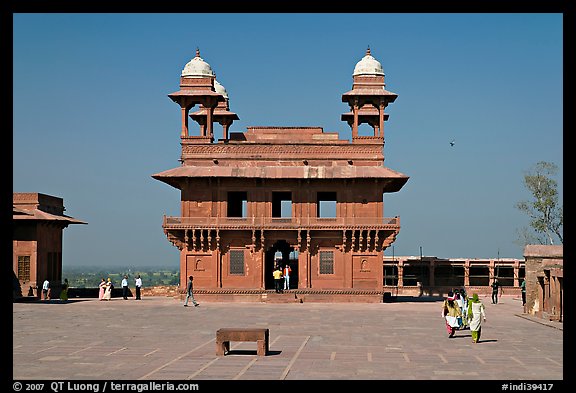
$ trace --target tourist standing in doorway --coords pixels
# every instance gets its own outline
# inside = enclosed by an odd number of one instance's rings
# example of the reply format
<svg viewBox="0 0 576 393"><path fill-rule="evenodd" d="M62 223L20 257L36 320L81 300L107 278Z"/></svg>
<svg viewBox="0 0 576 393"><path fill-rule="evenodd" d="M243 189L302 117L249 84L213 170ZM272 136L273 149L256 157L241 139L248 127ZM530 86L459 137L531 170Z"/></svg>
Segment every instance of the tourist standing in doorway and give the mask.
<svg viewBox="0 0 576 393"><path fill-rule="evenodd" d="M126 300L128 299L128 294L129 290L128 285L128 276L126 275L124 275L122 280L121 283L123 295L123 299Z"/></svg>
<svg viewBox="0 0 576 393"><path fill-rule="evenodd" d="M290 264L286 264L283 270L284 284L284 288L285 290L289 290L290 288L290 281L291 269L289 265Z"/></svg>
<svg viewBox="0 0 576 393"><path fill-rule="evenodd" d="M492 288L492 302L493 304L497 304L498 302L498 294L500 287L500 285L497 279L495 278L491 286Z"/></svg>
<svg viewBox="0 0 576 393"><path fill-rule="evenodd" d="M195 299L193 293L193 277L194 276L190 275L187 284L186 292L186 296L185 300L184 307L187 307L189 299L191 299L195 307L199 305Z"/></svg>
<svg viewBox="0 0 576 393"><path fill-rule="evenodd" d="M482 322L486 320L485 308L484 304L480 301L478 296L475 292L472 297L469 301L467 316L469 320L470 329L473 343L479 342L481 334L481 330Z"/></svg>
<svg viewBox="0 0 576 393"><path fill-rule="evenodd" d="M99 299L100 301L104 299L105 291L107 282L106 281L103 277L99 285Z"/></svg>
<svg viewBox="0 0 576 393"><path fill-rule="evenodd" d="M281 293L283 292L282 287L282 271L279 265L277 265L276 268L273 273L275 288L275 292L277 293Z"/></svg>
<svg viewBox="0 0 576 393"><path fill-rule="evenodd" d="M137 275L135 279L135 287L136 295L135 299L137 300L141 300L141 294L142 280L140 275Z"/></svg>
<svg viewBox="0 0 576 393"><path fill-rule="evenodd" d="M446 300L444 301L442 311L442 316L445 320L446 329L448 333L448 337L451 338L454 336L455 332L460 326L458 318L463 316L462 315L460 308L455 300L454 293L450 291Z"/></svg>

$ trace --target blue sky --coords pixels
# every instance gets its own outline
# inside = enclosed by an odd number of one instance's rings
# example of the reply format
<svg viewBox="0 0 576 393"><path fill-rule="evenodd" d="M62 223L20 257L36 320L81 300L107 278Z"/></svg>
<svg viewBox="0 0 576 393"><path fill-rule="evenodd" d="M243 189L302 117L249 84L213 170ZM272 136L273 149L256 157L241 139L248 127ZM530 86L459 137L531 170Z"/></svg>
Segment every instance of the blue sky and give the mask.
<svg viewBox="0 0 576 393"><path fill-rule="evenodd" d="M153 179L151 175L180 165L180 109L166 95L178 90L180 72L199 47L203 59L209 63L230 96L230 109L241 118L231 126L231 131L244 132L248 126L322 126L326 132L338 131L342 139L350 139L350 128L339 116L349 109L340 96L352 88L352 71L368 47L385 70L386 88L399 96L387 109L385 166L411 177L399 193L384 195L384 215L401 217L401 230L393 249L399 255L429 255L445 258L522 258L522 247L516 243L517 230L528 225L528 217L514 207L517 202L531 199L523 184L523 174L539 161L552 162L559 166L558 182L562 201L563 178L563 18L561 13L299 14L31 14L13 14L13 192L42 192L63 198L67 214L89 223L64 229L63 267L89 265L178 266L178 250L168 242L161 228L163 214L179 216L180 191Z"/></svg>

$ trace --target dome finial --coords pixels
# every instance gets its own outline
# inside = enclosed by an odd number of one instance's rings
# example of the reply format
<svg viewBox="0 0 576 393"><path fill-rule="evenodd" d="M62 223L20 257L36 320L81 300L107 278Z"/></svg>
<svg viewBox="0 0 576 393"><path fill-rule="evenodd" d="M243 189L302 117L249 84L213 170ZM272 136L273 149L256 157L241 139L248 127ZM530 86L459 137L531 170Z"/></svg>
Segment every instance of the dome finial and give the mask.
<svg viewBox="0 0 576 393"><path fill-rule="evenodd" d="M366 55L357 63L354 69L353 76L362 75L384 75L383 69L381 63L372 56L371 53L370 47L368 46L366 51Z"/></svg>
<svg viewBox="0 0 576 393"><path fill-rule="evenodd" d="M209 64L204 61L200 56L199 47L196 50L196 56L186 64L181 74L182 77L187 77L196 78L209 76L214 78L214 73Z"/></svg>

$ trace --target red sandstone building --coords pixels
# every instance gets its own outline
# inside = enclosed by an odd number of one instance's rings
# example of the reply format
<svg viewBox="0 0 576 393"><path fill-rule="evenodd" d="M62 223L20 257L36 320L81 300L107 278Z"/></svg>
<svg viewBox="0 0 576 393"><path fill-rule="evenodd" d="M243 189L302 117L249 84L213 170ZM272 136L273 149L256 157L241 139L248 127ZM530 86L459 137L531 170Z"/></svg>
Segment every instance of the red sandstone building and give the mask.
<svg viewBox="0 0 576 393"><path fill-rule="evenodd" d="M563 272L563 245L527 245L524 250L524 254L526 261L526 281L527 297L525 312L532 314L544 319L563 322L564 318L564 295Z"/></svg>
<svg viewBox="0 0 576 393"><path fill-rule="evenodd" d="M453 258L447 259L429 256L384 256L384 291L391 296L443 296L451 290L464 288L469 295L476 293L485 297L490 297L492 290L490 286L496 277L502 288L501 295L520 298L521 294L520 285L526 274L526 264L524 260L511 258Z"/></svg>
<svg viewBox="0 0 576 393"><path fill-rule="evenodd" d="M52 298L57 297L60 291L62 276L62 256L63 230L70 224L86 224L85 222L75 219L64 214L65 209L62 198L52 196L40 193L13 193L13 261L14 283L14 297L27 296L40 297L40 289L45 279L49 279L52 290Z"/></svg>
<svg viewBox="0 0 576 393"><path fill-rule="evenodd" d="M398 96L385 89L383 68L369 51L354 67L352 89L341 96L350 109L340 117L351 127L352 140L342 140L336 132L326 132L320 127L248 127L246 132L229 132L229 126L239 117L229 110L228 92L217 81L210 65L201 58L199 52L183 69L180 80L180 90L168 95L181 108L181 166L151 176L181 190L181 217L164 217L163 228L167 237L180 251L181 288L185 287L187 277L193 274L196 292L201 297L222 300L265 301L270 296L275 296L272 272L276 263L289 264L292 270L289 294L299 300L381 302L383 297L383 251L393 243L400 230L400 217L384 217L383 194L398 192L408 180L407 176L384 166L384 123L388 116L384 111ZM223 127L222 139L214 140L214 122ZM371 127L370 135L360 135L359 126L364 123ZM194 133L189 124L189 117L198 124L198 131ZM189 113L194 106L199 110Z"/></svg>

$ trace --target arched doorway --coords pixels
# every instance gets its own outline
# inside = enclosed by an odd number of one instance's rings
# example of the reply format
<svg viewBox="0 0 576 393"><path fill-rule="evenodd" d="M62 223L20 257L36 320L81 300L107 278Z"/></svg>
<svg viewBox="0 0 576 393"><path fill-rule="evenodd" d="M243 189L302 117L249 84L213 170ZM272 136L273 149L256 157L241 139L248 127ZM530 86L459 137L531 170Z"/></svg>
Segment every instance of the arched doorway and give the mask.
<svg viewBox="0 0 576 393"><path fill-rule="evenodd" d="M265 254L265 289L274 289L274 283L273 272L276 266L276 260L278 260L281 268L288 264L292 271L290 278L290 288L294 289L298 287L298 270L297 255L293 247L292 247L284 240L277 240Z"/></svg>

